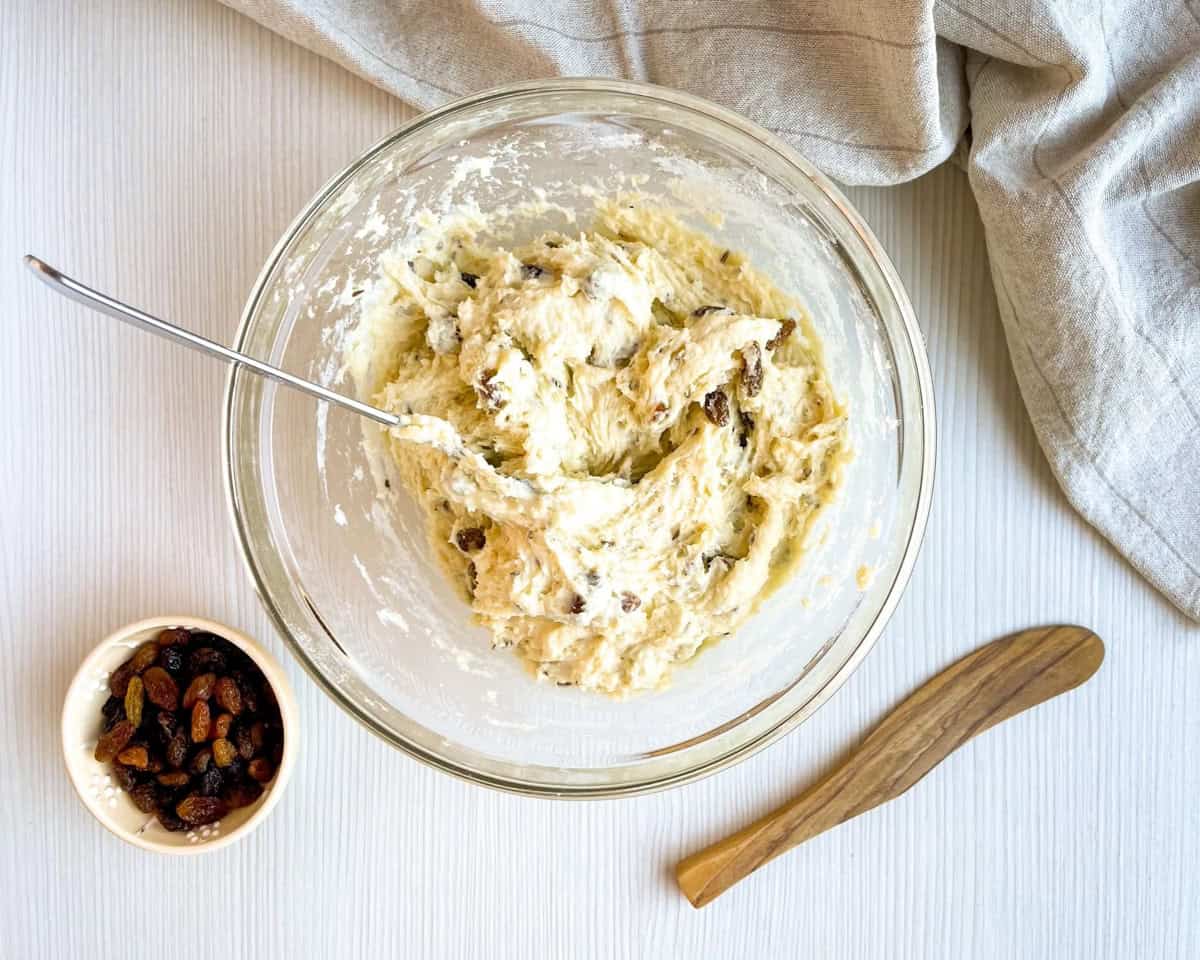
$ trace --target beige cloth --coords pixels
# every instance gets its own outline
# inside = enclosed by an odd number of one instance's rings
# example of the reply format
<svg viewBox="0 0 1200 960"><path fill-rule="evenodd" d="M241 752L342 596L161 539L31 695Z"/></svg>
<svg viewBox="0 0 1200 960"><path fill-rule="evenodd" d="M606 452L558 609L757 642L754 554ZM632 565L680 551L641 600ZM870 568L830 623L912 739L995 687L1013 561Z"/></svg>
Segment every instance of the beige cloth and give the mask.
<svg viewBox="0 0 1200 960"><path fill-rule="evenodd" d="M1138 569L1190 616L1200 618L1200 0L925 0L792 0L534 3L527 0L226 0L259 21L423 108L506 82L558 74L622 76L678 87L733 107L788 140L830 175L847 183L888 184L915 177L945 160L965 137L970 178L985 226L994 280L1016 375L1040 442L1069 499Z"/></svg>

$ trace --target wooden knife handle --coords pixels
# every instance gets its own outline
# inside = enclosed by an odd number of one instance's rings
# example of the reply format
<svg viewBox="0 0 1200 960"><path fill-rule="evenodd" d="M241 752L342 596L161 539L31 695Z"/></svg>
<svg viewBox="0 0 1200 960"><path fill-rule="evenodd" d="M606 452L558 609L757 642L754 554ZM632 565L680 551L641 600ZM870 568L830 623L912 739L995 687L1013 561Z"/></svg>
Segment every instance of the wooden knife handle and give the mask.
<svg viewBox="0 0 1200 960"><path fill-rule="evenodd" d="M762 865L802 842L904 793L961 744L997 723L1083 683L1095 673L1104 658L1104 644L1093 632L1078 626L1051 626L1023 631L988 644L960 660L925 683L892 711L837 768L802 794L733 835L682 860L676 868L677 884L695 907L702 906Z"/></svg>

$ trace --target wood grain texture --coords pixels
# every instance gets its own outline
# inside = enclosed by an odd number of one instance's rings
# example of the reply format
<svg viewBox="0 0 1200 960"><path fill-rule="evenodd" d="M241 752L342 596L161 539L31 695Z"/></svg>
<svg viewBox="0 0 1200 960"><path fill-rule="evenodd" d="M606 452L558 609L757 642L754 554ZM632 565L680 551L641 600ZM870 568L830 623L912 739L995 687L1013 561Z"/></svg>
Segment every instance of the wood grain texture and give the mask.
<svg viewBox="0 0 1200 960"><path fill-rule="evenodd" d="M905 187L848 191L894 258L927 335L939 405L939 475L926 543L905 597L876 648L841 691L803 728L735 769L662 795L581 805L508 797L456 782L391 751L338 710L285 654L242 571L220 484L222 368L57 299L23 271L19 255L31 251L117 295L228 343L252 280L282 230L326 178L409 115L402 104L209 0L13 0L0 4L0 450L0 637L5 653L0 692L0 957L162 957L153 946L128 939L131 892L185 944L206 943L227 923L229 957L420 956L466 958L590 957L1111 958L1200 956L1200 902L1194 892L1200 842L1200 636L1068 508L1039 452L1010 369L986 262L985 239L962 172L948 167ZM150 857L111 838L84 812L68 784L57 746L59 703L77 663L101 636L119 624L162 611L204 613L243 628L283 659L299 698L306 747L279 810L245 842L190 863ZM677 891L670 871L677 861L791 797L922 680L991 637L1053 621L1087 623L1108 641L1108 664L1091 684L966 746L907 795L814 840L697 914Z"/></svg>
<svg viewBox="0 0 1200 960"><path fill-rule="evenodd" d="M695 907L706 905L755 870L803 842L905 793L962 744L1002 721L1082 684L1096 673L1105 655L1102 641L1090 631L1077 625L1029 629L989 643L959 660L923 684L894 709L833 770L792 799L736 833L680 861L676 869L677 885Z"/></svg>

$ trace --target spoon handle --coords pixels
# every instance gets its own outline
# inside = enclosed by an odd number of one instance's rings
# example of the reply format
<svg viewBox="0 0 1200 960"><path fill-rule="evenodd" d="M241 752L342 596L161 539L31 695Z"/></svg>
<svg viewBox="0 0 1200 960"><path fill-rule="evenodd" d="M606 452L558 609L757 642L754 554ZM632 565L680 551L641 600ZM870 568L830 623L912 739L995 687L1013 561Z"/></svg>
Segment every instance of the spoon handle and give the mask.
<svg viewBox="0 0 1200 960"><path fill-rule="evenodd" d="M76 281L38 258L27 254L23 261L41 280L58 293L72 300L141 329L234 364L243 366L263 376L388 426L396 426L399 421L396 416L298 377L269 364L231 349L185 329L147 314Z"/></svg>
<svg viewBox="0 0 1200 960"><path fill-rule="evenodd" d="M1027 630L985 645L926 682L890 713L835 770L794 799L731 836L682 860L675 871L679 887L695 907L703 906L762 865L796 845L904 793L948 755L973 736L1010 717L1083 683L1099 668L1104 656L1104 644L1093 632L1077 626L1058 626Z"/></svg>

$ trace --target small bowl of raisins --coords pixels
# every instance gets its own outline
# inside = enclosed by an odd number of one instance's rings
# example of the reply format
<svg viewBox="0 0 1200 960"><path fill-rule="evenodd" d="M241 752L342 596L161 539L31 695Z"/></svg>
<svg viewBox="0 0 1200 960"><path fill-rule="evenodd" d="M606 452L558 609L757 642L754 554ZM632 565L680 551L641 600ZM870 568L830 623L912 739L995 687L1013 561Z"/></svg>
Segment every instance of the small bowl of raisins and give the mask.
<svg viewBox="0 0 1200 960"><path fill-rule="evenodd" d="M125 626L104 640L81 665L66 695L62 719L63 748L69 777L84 804L108 830L132 844L160 852L193 853L218 849L251 831L273 809L289 779L295 759L297 726L295 697L277 661L237 629L193 617L160 617Z"/></svg>

